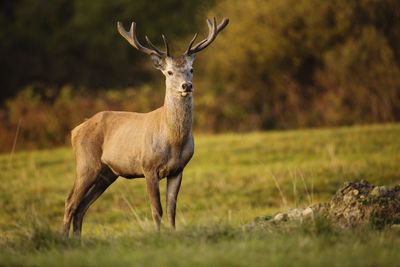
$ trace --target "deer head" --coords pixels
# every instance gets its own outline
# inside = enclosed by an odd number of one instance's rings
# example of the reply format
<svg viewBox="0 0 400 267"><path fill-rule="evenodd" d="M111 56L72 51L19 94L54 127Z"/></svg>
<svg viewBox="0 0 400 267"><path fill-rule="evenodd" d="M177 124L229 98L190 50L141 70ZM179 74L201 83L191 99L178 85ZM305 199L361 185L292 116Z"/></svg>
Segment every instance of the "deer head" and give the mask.
<svg viewBox="0 0 400 267"><path fill-rule="evenodd" d="M174 90L177 95L184 97L191 94L193 90L192 82L193 74L193 64L196 53L204 49L214 41L219 32L223 30L228 25L229 21L226 17L221 23L217 25L215 17L212 21L207 18L207 23L209 30L207 38L194 45L197 36L197 32L190 42L188 48L183 55L175 57L171 56L167 38L163 34L162 36L165 47L165 51L161 50L154 45L146 35L145 38L149 47L147 47L140 44L136 36L136 23L132 22L129 33L125 30L121 22L117 22L117 27L120 34L134 47L138 50L150 56L154 67L160 70L166 78L167 89Z"/></svg>

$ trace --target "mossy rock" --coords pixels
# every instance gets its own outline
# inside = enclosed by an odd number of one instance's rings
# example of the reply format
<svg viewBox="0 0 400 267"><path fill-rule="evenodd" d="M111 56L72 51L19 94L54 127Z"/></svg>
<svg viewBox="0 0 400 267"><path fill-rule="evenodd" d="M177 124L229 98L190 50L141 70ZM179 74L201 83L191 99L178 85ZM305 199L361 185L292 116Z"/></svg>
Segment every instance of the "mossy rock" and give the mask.
<svg viewBox="0 0 400 267"><path fill-rule="evenodd" d="M326 218L335 225L342 228L350 228L370 225L374 228L379 229L387 225L400 224L400 185L389 189L384 186L376 186L364 181L359 182L347 182L339 189L328 203L321 203L315 204L309 207L292 209L284 212L280 212L272 216L258 217L256 221L266 221L275 223L279 223L289 221L302 221L315 218L315 216Z"/></svg>
<svg viewBox="0 0 400 267"><path fill-rule="evenodd" d="M329 203L329 218L334 222L341 227L347 228L362 225L371 225L375 228L381 228L387 225L396 224L400 222L400 185L389 189L384 186L376 186L364 181L358 182L350 182L345 184L338 190Z"/></svg>

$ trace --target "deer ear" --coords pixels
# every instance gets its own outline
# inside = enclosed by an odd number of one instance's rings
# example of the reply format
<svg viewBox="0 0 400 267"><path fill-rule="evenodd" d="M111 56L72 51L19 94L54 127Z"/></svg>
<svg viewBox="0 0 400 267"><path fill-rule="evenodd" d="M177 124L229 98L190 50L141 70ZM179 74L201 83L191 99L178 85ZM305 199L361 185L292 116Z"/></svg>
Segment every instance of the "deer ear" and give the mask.
<svg viewBox="0 0 400 267"><path fill-rule="evenodd" d="M164 63L162 57L159 57L161 56L155 54L151 54L151 57L150 55L153 64L155 68L160 69L158 70L163 70L164 68Z"/></svg>

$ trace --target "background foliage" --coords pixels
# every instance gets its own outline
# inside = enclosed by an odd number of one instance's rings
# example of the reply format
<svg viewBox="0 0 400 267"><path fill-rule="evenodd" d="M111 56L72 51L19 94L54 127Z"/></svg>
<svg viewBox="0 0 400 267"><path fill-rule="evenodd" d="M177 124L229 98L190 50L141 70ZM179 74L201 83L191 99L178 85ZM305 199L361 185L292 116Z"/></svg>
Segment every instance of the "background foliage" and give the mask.
<svg viewBox="0 0 400 267"><path fill-rule="evenodd" d="M127 25L133 19L137 22L140 40L146 34L159 45L161 32L168 36L176 54L183 50L193 33L197 31L206 36L205 16L230 17L230 25L207 50L199 54L196 61L195 86L195 130L200 131L238 131L342 125L396 121L400 118L400 3L396 0L321 1L269 0L228 1L218 0L196 1L164 0L152 5L143 0L130 1L124 0L109 1L101 0L86 1L2 0L0 4L0 99L2 103L0 114L0 151L11 151L18 127L19 137L17 148L42 147L66 143L70 130L83 119L102 109L117 109L146 112L161 105L164 93L163 76L150 66L148 58L131 47L117 34L115 22L120 19Z"/></svg>

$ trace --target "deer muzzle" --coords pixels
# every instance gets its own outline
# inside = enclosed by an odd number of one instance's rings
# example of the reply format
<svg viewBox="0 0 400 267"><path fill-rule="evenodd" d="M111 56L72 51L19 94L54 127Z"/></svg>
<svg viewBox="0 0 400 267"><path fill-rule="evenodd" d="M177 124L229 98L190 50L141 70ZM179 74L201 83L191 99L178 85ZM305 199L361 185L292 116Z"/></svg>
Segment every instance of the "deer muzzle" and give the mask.
<svg viewBox="0 0 400 267"><path fill-rule="evenodd" d="M181 85L181 89L179 91L180 95L183 97L187 96L188 94L193 92L193 88L192 83L188 82L186 82Z"/></svg>

